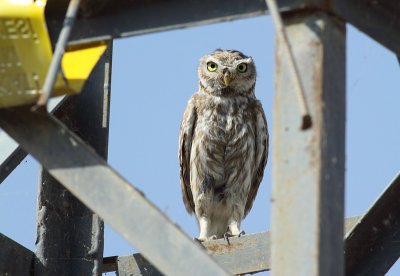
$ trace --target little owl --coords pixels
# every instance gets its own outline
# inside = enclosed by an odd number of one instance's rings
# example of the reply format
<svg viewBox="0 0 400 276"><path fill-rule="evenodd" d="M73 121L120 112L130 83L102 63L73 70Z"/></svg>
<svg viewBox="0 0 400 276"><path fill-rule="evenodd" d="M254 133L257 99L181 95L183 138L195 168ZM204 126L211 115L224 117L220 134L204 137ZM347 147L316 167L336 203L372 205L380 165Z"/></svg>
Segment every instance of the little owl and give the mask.
<svg viewBox="0 0 400 276"><path fill-rule="evenodd" d="M245 233L240 228L241 220L247 215L251 208L263 176L268 154L268 134L266 118L261 103L255 98L256 69L252 59L237 50L222 50L218 49L212 53L202 57L198 68L199 84L199 90L190 99L184 113L180 129L179 146L180 178L184 204L189 213L195 212L200 231L198 240L202 241L226 237L239 236Z"/></svg>

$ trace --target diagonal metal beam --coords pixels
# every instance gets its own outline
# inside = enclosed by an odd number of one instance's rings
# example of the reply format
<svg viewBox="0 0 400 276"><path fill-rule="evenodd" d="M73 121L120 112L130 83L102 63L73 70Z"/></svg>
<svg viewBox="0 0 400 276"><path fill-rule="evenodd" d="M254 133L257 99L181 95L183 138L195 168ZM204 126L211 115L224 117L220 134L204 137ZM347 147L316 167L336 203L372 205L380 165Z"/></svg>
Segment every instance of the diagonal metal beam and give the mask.
<svg viewBox="0 0 400 276"><path fill-rule="evenodd" d="M17 143L8 136L5 132L1 132L0 135L0 183L2 183L8 176L22 161L27 155L26 152L21 149Z"/></svg>
<svg viewBox="0 0 400 276"><path fill-rule="evenodd" d="M400 174L398 174L379 198L363 217L361 218L351 231L347 234L345 246L346 270L346 275L358 276L359 275L383 275L387 272L400 256Z"/></svg>
<svg viewBox="0 0 400 276"><path fill-rule="evenodd" d="M103 0L95 5L103 7L103 10L96 10L89 16L79 18L76 22L76 26L72 31L70 40L72 44L105 40L181 28L184 28L207 24L220 22L260 15L266 12L266 5L264 0L194 0L190 1L184 0L154 1L107 1ZM57 36L61 28L62 20L68 1L64 0L48 0L46 7L46 18L50 35L52 38ZM321 5L326 0L279 0L280 11L285 11ZM88 6L92 0L86 0Z"/></svg>
<svg viewBox="0 0 400 276"><path fill-rule="evenodd" d="M341 17L346 21L350 23L360 30L398 55L400 54L400 16L399 18L400 10L400 1L396 0L381 0L377 1L373 0L331 0L331 8L334 13Z"/></svg>
<svg viewBox="0 0 400 276"><path fill-rule="evenodd" d="M141 251L146 258L151 259L155 266L165 274L172 275L228 275L214 260L175 225L155 206L145 198L143 194L132 186L107 165L105 161L101 158L78 137L71 132L53 116L43 111L32 112L29 107L0 109L0 126L28 152L40 162L49 172L56 179L80 200L131 243Z"/></svg>

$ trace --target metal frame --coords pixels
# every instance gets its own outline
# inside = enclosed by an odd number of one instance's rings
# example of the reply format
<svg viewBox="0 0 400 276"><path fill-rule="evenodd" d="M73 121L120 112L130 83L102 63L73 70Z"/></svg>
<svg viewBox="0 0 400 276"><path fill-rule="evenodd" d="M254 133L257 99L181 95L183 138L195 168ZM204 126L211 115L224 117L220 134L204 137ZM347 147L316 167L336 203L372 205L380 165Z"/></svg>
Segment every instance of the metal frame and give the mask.
<svg viewBox="0 0 400 276"><path fill-rule="evenodd" d="M227 275L223 269L152 204L142 194L123 179L99 156L78 137L53 116L42 112L32 112L26 107L0 109L0 126L26 150L42 163L49 173L92 210L98 214L131 243L135 245L159 270L166 274L192 275L196 272L212 275ZM98 9L84 13L76 22L68 47L78 47L82 43L104 43L110 39L212 23L265 14L266 6L264 0L194 0L114 1L96 1ZM346 243L346 274L351 275L372 275L377 271L382 274L387 271L400 254L396 243L391 242L390 234L397 235L400 215L397 204L400 193L398 176L390 187L347 236ZM349 22L398 55L400 54L400 18L400 4L395 0L370 1L364 0L347 1L343 0L279 0L280 10L288 20L294 14L301 17L317 13ZM46 16L53 46L60 31L68 0L48 0ZM0 175L3 179L15 168L24 157L24 153L7 139L0 139L0 149L12 147L5 155L1 156ZM334 217L336 222L342 213L343 205L334 207L335 201L322 196L320 203L307 210L312 214L320 213L322 217ZM329 257L335 260L342 258L336 249L331 255L327 249L319 248L319 260L305 260L308 266L319 275L332 266L325 261ZM328 150L317 160L322 177L341 176L343 168L332 169L328 163L334 155ZM327 248L341 239L341 230L324 233L323 222L310 221L316 231L322 230L321 237L327 237ZM342 189L337 190L320 182L320 189L311 189L307 197L316 199L322 194L337 192L335 199L340 198ZM344 125L331 125L327 123L319 125L315 131L323 130L328 136L316 136L317 144L330 135L334 129L344 132ZM0 256L13 252L28 257L30 253L15 244L1 247ZM292 250L286 254L292 259L303 252ZM322 114L323 121L332 114L316 110L318 116ZM300 137L299 144L304 146L301 136L308 135L298 132L292 138ZM307 235L310 228L303 227L298 236ZM81 8L90 7L92 0L85 0ZM321 70L330 70L330 64L323 64ZM14 244L8 239L1 237L0 241ZM165 229L162 236L155 230L161 228ZM284 219L276 215L274 224ZM307 175L301 175L299 180L305 182ZM309 153L303 152L292 161L299 160L300 156ZM0 271L7 265L0 261ZM299 243L307 243L308 239L301 239ZM335 52L326 52L327 58ZM236 249L229 253L232 258ZM331 43L329 39L320 42ZM295 58L301 57L301 51ZM111 204L104 205L105 200ZM277 103L276 109L282 104ZM327 96L326 101L332 100ZM128 214L131 219L127 221ZM371 268L372 264L377 270Z"/></svg>

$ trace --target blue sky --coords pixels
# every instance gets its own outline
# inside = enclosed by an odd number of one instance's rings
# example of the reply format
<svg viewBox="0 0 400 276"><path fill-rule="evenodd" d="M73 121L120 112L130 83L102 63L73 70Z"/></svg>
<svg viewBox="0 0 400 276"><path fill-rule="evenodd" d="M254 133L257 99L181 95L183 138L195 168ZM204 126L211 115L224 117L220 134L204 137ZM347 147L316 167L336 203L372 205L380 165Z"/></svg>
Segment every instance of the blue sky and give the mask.
<svg viewBox="0 0 400 276"><path fill-rule="evenodd" d="M200 57L218 48L237 49L253 57L257 66L258 74L256 94L263 104L267 116L271 137L273 126L272 118L274 87L274 34L270 16L263 16L243 20L134 37L115 41L114 46L109 154L109 163L130 182L144 192L146 196L191 236L198 236L195 218L188 215L181 200L177 154L179 124L187 101L197 88L197 67ZM399 101L398 84L400 68L395 55L352 27L348 25L347 56L347 115L346 138L346 216L360 215L367 210L399 170L400 158L400 146ZM38 165L32 158L27 158L0 187L0 231L34 251ZM270 228L270 213L271 163L269 164L252 210L241 227L248 233L260 232ZM130 255L135 249L110 228L106 226L105 255ZM396 265L388 275L399 275L400 265Z"/></svg>

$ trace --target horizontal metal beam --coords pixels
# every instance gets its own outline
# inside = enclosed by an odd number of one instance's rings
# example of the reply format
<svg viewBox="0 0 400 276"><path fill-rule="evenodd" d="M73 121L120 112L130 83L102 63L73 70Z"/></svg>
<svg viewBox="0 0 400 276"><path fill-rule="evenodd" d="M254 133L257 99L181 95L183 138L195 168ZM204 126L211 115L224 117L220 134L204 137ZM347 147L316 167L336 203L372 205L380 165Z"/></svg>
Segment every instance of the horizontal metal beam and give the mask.
<svg viewBox="0 0 400 276"><path fill-rule="evenodd" d="M156 32L220 22L243 18L264 14L267 8L264 0L195 0L189 1L185 0L153 1L92 1L88 0L83 3L96 2L96 5L101 7L88 14L90 7L84 9L88 15L77 19L74 29L72 31L70 39L72 44L85 43ZM55 39L60 31L62 22L68 2L65 0L48 0L46 7L46 18L51 39L54 43ZM280 11L285 11L307 7L315 6L319 3L325 2L325 0L279 0Z"/></svg>
<svg viewBox="0 0 400 276"><path fill-rule="evenodd" d="M252 273L270 270L271 266L270 261L270 232L245 235L239 238L231 238L228 243L223 239L202 243L208 253L214 257L220 265L232 274L241 274ZM147 275L159 275L159 271L151 265L152 264L140 255L142 254L134 254L129 256L116 256L104 258L103 265L103 272L109 272L118 271L119 275L130 275L134 276ZM352 228L360 217L353 217L345 219L345 232Z"/></svg>
<svg viewBox="0 0 400 276"><path fill-rule="evenodd" d="M76 25L71 34L70 44L90 43L136 35L189 27L238 19L265 14L267 10L264 0L206 0L132 1L125 0L117 1L103 0L101 1L85 0L80 17L77 21ZM323 10L335 14L354 26L397 54L400 54L400 36L396 35L400 32L400 2L396 0L369 1L365 0L334 0L330 1L322 0L280 0L279 5L281 12L305 9L312 10ZM51 39L54 45L60 31L67 6L69 1L65 0L48 0L46 8L46 18Z"/></svg>
<svg viewBox="0 0 400 276"><path fill-rule="evenodd" d="M381 0L377 1L367 0L331 0L331 10L340 17L360 30L399 56L400 52L400 16L399 18L400 10L400 1L396 0Z"/></svg>
<svg viewBox="0 0 400 276"><path fill-rule="evenodd" d="M361 275L385 275L387 272L400 256L400 174L398 174L380 197L347 235L345 246L346 270L346 275L350 275L354 276Z"/></svg>
<svg viewBox="0 0 400 276"><path fill-rule="evenodd" d="M0 233L0 275L32 275L33 264L34 256L33 252Z"/></svg>
<svg viewBox="0 0 400 276"><path fill-rule="evenodd" d="M136 189L120 176L100 157L79 138L59 122L56 118L41 109L33 113L28 106L14 108L0 109L0 126L28 152L42 164L54 178L64 185L67 189L125 238L129 242L141 251L145 257L151 259L155 266L166 275L228 275L225 271L198 245L171 221L155 206L144 197L143 193Z"/></svg>

